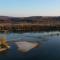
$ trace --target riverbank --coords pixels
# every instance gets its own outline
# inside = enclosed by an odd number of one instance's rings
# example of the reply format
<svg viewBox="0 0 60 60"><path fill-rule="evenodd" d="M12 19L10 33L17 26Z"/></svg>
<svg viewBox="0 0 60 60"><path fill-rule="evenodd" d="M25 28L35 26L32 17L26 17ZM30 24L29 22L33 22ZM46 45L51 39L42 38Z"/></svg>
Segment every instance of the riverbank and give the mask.
<svg viewBox="0 0 60 60"><path fill-rule="evenodd" d="M29 24L25 25L24 23L23 26L21 24L17 25L19 24L13 25L9 26L11 25L7 25L7 26L3 24L3 27L1 24L0 28L0 32L8 32L6 33L11 32L34 32L47 31L56 31L56 30L60 31L60 26L55 25L57 26L52 26L48 25L50 26L46 25L42 25L42 27L39 23L39 25L35 24L36 25Z"/></svg>

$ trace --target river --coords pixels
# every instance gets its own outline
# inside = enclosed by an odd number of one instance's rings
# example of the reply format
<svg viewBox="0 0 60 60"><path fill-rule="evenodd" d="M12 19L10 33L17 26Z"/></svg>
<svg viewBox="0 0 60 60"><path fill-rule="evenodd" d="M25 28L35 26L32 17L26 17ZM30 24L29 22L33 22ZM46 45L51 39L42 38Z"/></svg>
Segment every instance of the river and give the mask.
<svg viewBox="0 0 60 60"><path fill-rule="evenodd" d="M7 52L0 54L0 60L60 60L60 32L58 31L52 31L50 32L34 32L20 33L7 33L9 34L0 33L0 38L5 37L6 37L7 41L11 42L14 41L20 41L18 40L23 41L38 41L40 44L41 45L37 48L32 49L28 52L27 53L23 53L17 50L15 44L11 43L11 45L10 43L11 47Z"/></svg>

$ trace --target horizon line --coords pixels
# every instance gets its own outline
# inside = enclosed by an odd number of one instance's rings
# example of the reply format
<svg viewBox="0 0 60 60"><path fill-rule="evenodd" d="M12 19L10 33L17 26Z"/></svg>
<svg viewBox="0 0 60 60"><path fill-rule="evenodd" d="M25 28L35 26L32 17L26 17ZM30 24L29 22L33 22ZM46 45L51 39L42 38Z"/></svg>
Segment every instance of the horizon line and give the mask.
<svg viewBox="0 0 60 60"><path fill-rule="evenodd" d="M58 16L57 15L55 16L49 15L51 16L47 15L49 16L40 15L36 15L26 16L16 16L4 15L0 15L0 17L22 17L20 18L24 17L60 17L60 15Z"/></svg>

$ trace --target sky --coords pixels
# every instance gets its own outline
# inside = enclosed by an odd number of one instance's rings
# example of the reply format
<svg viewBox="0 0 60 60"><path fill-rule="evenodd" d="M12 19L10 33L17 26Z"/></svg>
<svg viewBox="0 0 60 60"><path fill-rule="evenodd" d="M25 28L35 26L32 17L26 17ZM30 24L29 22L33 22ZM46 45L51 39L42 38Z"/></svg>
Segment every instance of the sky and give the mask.
<svg viewBox="0 0 60 60"><path fill-rule="evenodd" d="M60 0L0 0L0 16L10 16L21 17L34 16L60 16Z"/></svg>

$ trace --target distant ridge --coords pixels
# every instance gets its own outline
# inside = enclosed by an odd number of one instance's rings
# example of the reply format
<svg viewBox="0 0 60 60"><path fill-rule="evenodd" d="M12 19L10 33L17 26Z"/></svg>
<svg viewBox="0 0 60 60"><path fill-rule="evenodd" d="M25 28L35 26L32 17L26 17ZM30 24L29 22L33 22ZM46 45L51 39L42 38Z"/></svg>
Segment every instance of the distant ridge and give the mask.
<svg viewBox="0 0 60 60"><path fill-rule="evenodd" d="M0 23L7 23L5 22L10 23L14 22L12 23L19 22L17 23L22 22L26 22L24 21L29 22L31 23L33 21L38 21L36 22L43 21L60 21L60 16L36 16L24 17L17 17L5 16L0 16Z"/></svg>

